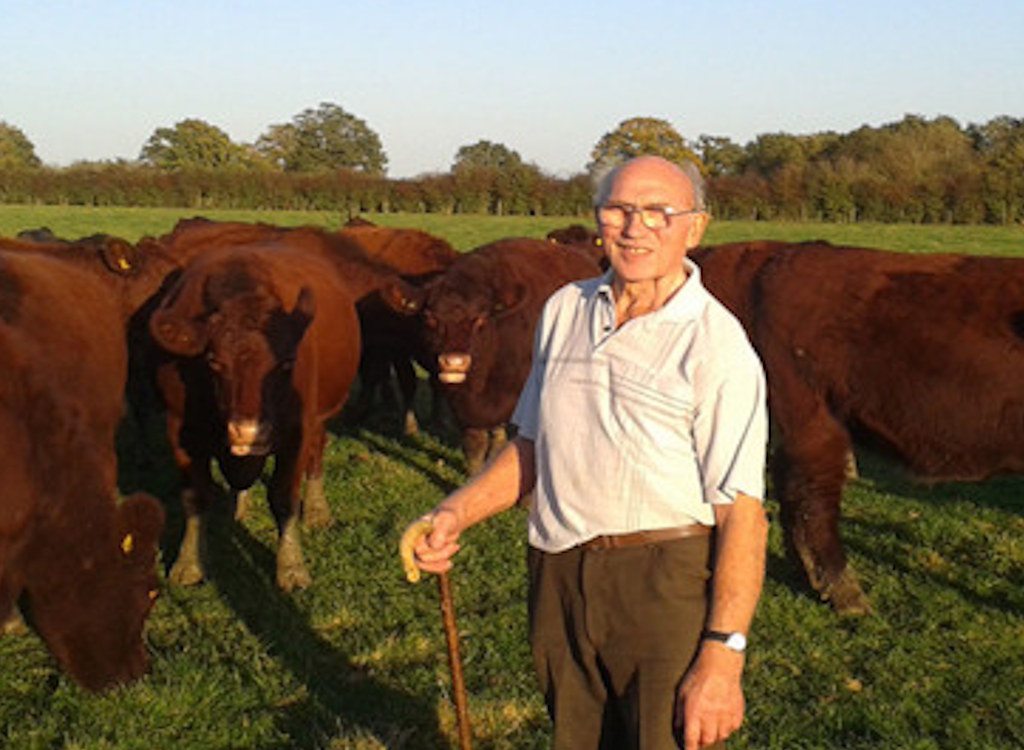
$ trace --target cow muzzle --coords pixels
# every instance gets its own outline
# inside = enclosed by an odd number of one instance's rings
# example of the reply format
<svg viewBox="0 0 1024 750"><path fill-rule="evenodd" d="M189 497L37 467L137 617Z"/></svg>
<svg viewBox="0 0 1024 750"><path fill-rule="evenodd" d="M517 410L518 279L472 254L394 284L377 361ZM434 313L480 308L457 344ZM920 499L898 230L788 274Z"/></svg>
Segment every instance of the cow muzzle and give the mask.
<svg viewBox="0 0 1024 750"><path fill-rule="evenodd" d="M269 440L270 430L269 425L250 419L248 420L233 420L228 423L227 431L229 448L232 455L239 456L264 455L269 454L270 444Z"/></svg>
<svg viewBox="0 0 1024 750"><path fill-rule="evenodd" d="M467 353L455 352L457 353L445 353L438 356L438 379L441 383L455 385L465 382L471 365L471 355Z"/></svg>

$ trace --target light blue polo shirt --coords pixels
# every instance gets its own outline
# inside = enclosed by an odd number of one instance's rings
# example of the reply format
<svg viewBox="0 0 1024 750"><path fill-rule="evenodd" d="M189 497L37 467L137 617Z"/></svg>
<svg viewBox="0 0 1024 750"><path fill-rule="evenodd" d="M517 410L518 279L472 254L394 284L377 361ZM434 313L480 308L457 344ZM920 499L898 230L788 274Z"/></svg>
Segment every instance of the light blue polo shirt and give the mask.
<svg viewBox="0 0 1024 750"><path fill-rule="evenodd" d="M714 525L712 504L733 502L738 492L763 499L767 435L766 390L763 368L737 319L702 286L698 267L686 259L687 280L662 308L615 327L615 307L610 275L568 284L547 301L537 327L532 368L512 419L522 436L535 442L537 485L529 520L529 544L545 551L558 552L598 536L700 523Z"/></svg>

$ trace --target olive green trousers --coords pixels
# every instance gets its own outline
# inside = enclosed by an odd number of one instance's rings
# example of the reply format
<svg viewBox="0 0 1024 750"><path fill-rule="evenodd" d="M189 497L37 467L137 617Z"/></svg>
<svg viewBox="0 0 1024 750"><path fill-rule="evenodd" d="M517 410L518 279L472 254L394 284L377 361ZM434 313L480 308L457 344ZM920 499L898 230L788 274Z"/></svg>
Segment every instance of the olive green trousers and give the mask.
<svg viewBox="0 0 1024 750"><path fill-rule="evenodd" d="M696 653L707 610L712 537L702 536L622 549L588 550L578 547L554 555L532 548L528 551L530 636L536 672L553 725L554 750L674 750L682 746L681 733L677 744L673 723L677 687Z"/></svg>

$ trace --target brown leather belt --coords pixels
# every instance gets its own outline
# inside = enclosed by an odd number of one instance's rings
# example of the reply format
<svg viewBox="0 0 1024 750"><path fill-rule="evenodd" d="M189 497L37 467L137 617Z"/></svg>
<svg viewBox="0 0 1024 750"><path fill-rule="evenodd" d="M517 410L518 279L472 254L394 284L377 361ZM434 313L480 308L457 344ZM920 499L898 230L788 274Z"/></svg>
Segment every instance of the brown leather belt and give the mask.
<svg viewBox="0 0 1024 750"><path fill-rule="evenodd" d="M648 530L622 534L598 536L581 544L582 548L589 551L599 550L618 549L646 545L692 537L710 535L712 527L700 524L690 524L685 526Z"/></svg>

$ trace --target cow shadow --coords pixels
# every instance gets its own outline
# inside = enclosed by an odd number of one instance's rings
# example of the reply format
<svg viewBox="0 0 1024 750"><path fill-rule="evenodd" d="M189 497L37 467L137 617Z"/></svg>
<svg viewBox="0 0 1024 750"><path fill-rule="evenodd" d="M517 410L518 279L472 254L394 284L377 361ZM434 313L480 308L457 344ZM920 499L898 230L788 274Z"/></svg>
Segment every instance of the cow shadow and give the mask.
<svg viewBox="0 0 1024 750"><path fill-rule="evenodd" d="M994 476L982 481L953 481L931 482L916 477L896 461L879 449L857 445L857 453L862 477L870 482L876 491L907 497L912 497L938 507L967 501L987 508L1024 517L1024 477L1006 474Z"/></svg>
<svg viewBox="0 0 1024 750"><path fill-rule="evenodd" d="M969 504L1024 520L1024 477L1001 475L979 482L926 482L912 475L901 465L886 455L868 448L858 447L859 481L870 491L888 497L908 499L907 511L895 519L863 512L844 512L839 528L849 554L871 560L871 565L894 571L898 577L923 577L940 587L952 590L973 606L1015 614L1024 609L1024 589L1019 582L1024 579L1024 569L1015 575L987 573L992 579L998 575L1003 579L994 585L972 586L975 576L964 572L969 569L977 573L973 557L981 546L989 545L982 528L966 524L955 525L948 529L921 528L922 521L916 507L918 503L934 508L939 514ZM916 559L916 552L928 559Z"/></svg>
<svg viewBox="0 0 1024 750"><path fill-rule="evenodd" d="M308 616L296 606L293 596L280 591L274 580L275 552L253 536L243 524L232 522L230 518L217 518L210 526L208 575L224 602L260 643L304 687L303 698L290 703L275 714L278 732L289 739L289 747L314 749L324 747L324 738L336 736L341 726L346 733L368 733L382 739L415 738L415 746L430 750L450 747L450 741L438 726L436 702L388 686L356 663L352 656L320 636L309 623Z"/></svg>
<svg viewBox="0 0 1024 750"><path fill-rule="evenodd" d="M275 585L276 549L254 536L244 523L236 521L224 488L211 506L206 540L207 586L214 586L222 602L302 688L301 697L274 711L277 734L288 738L287 747L316 750L325 746L325 739L343 733L376 736L387 746L413 746L427 750L448 749L452 743L439 724L436 701L385 684L356 663L354 656L319 635L310 622L308 614L295 605L298 594L286 594ZM184 516L180 501L180 480L159 420L146 427L145 443L148 454L143 462L134 459L140 439L138 425L126 419L119 434L119 489L124 494L141 488L160 498L166 512L165 529L160 541L161 563L165 570L176 557L184 528ZM197 627L207 618L184 589L176 588L164 591L165 606L173 606ZM277 749L281 744L272 742L262 747ZM244 673L246 664L236 666Z"/></svg>
<svg viewBox="0 0 1024 750"><path fill-rule="evenodd" d="M455 428L445 424L436 425L430 422L421 425L417 433L408 436L402 431L401 412L394 404L383 403L357 417L347 411L327 423L328 433L335 437L346 437L363 443L375 452L419 473L445 495L457 489L465 481L466 467L459 434Z"/></svg>

